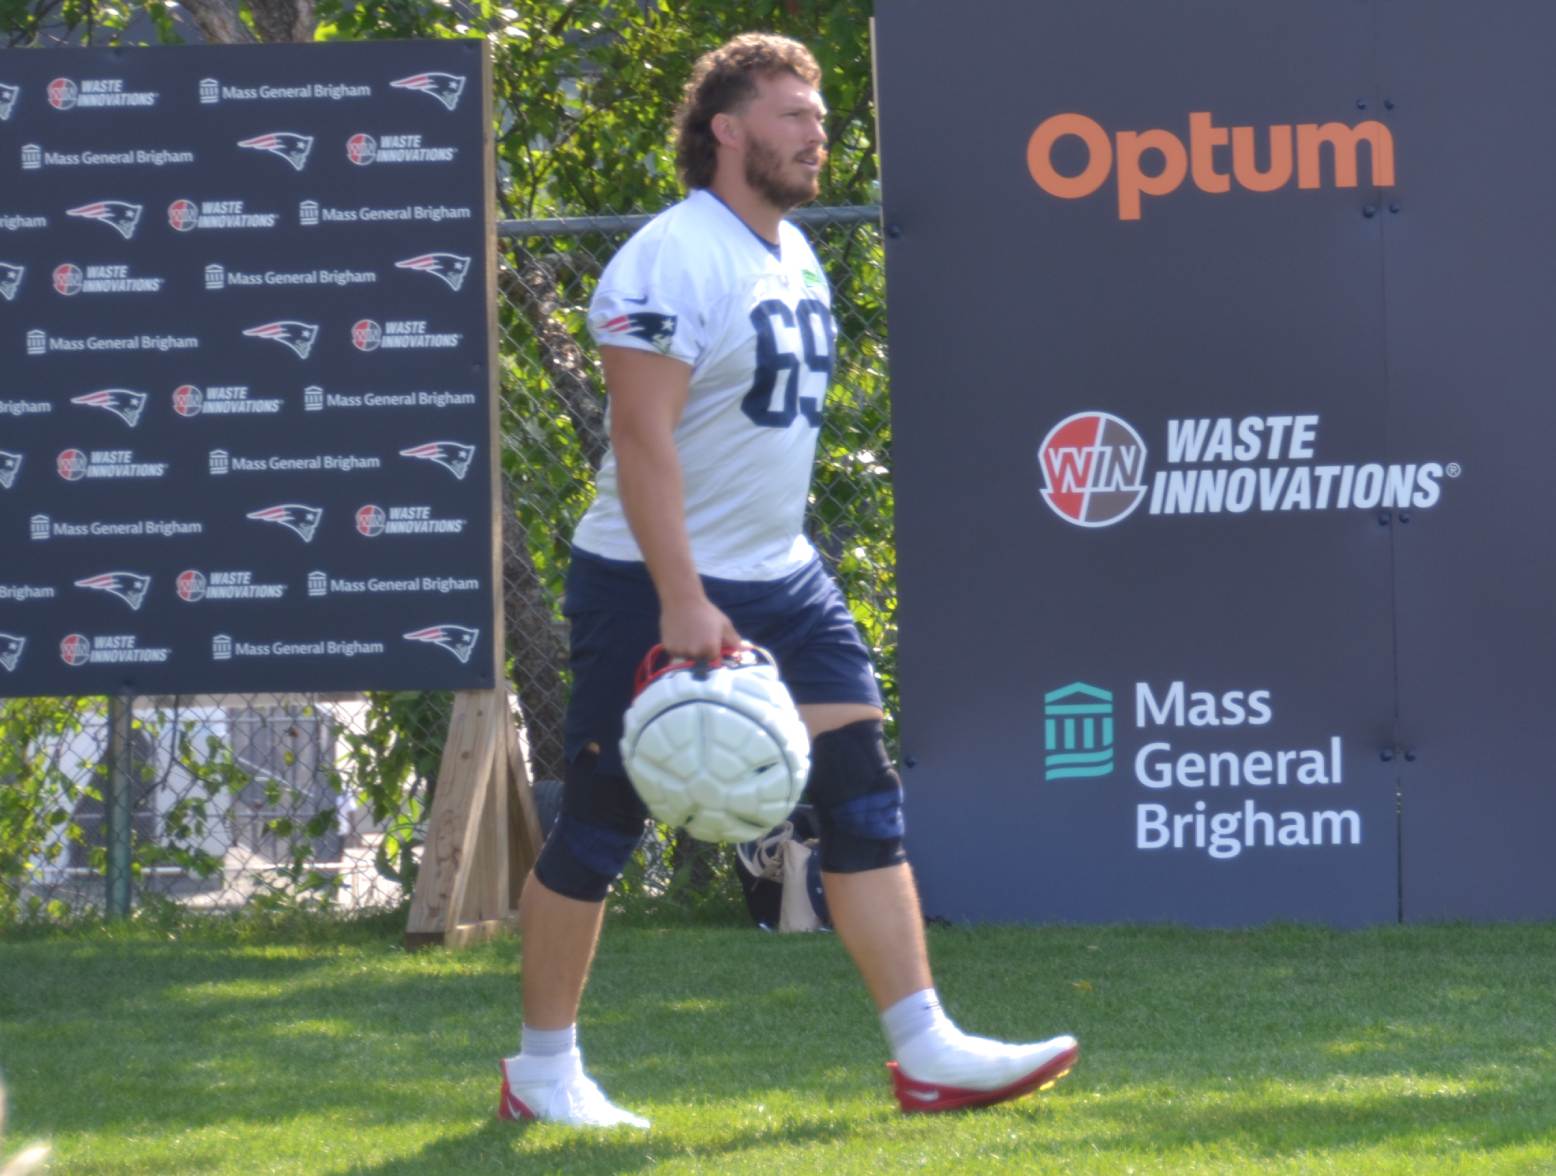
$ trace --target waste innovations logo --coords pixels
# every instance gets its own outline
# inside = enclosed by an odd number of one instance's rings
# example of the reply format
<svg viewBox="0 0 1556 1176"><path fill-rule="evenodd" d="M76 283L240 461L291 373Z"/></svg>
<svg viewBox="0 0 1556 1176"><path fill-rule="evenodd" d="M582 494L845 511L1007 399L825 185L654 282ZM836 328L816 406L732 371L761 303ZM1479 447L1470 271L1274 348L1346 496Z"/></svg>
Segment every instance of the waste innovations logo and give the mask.
<svg viewBox="0 0 1556 1176"><path fill-rule="evenodd" d="M1110 691L1080 682L1075 682L1045 694L1044 718L1045 722L1045 781L1110 775L1114 768L1114 699Z"/></svg>
<svg viewBox="0 0 1556 1176"><path fill-rule="evenodd" d="M1236 418L1182 418L1166 420L1161 468L1147 472L1148 447L1137 428L1111 413L1090 410L1067 417L1052 428L1037 449L1044 501L1059 517L1076 526L1094 529L1113 525L1128 517L1145 501L1149 515L1251 514L1384 509L1429 509L1441 502L1444 481L1462 476L1460 463L1439 461L1319 463L1320 414L1274 414Z"/></svg>
<svg viewBox="0 0 1556 1176"><path fill-rule="evenodd" d="M424 164L451 163L456 159L459 149L455 146L437 146L423 144L423 135L402 133L376 135L360 131L348 137L345 148L347 158L353 165L366 166L374 164Z"/></svg>
<svg viewBox="0 0 1556 1176"><path fill-rule="evenodd" d="M67 111L77 107L86 108L149 108L157 106L160 94L154 91L128 91L124 79L84 79L79 85L72 78L58 77L47 84L46 93L49 104L56 110Z"/></svg>
<svg viewBox="0 0 1556 1176"><path fill-rule="evenodd" d="M166 278L135 276L127 264L89 264L84 268L70 261L57 265L52 274L52 286L58 294L69 297L84 293L90 295L134 294L155 295L162 291Z"/></svg>
<svg viewBox="0 0 1556 1176"><path fill-rule="evenodd" d="M61 640L59 650L61 659L67 666L78 667L89 664L124 664L165 663L171 659L171 649L166 647L155 648L141 647L137 636L132 634L100 636L89 636L78 633L71 633Z"/></svg>

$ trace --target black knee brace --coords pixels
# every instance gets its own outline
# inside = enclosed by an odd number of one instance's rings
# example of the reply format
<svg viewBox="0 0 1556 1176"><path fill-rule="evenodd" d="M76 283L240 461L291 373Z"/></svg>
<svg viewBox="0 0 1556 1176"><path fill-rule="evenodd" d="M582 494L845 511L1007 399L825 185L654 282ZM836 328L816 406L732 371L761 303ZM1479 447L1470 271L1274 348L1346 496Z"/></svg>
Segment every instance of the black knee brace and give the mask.
<svg viewBox="0 0 1556 1176"><path fill-rule="evenodd" d="M806 794L814 806L820 827L821 869L835 873L856 873L900 864L906 860L904 848L903 792L901 782L886 752L880 720L862 720L816 736L811 747L811 768Z"/></svg>
<svg viewBox="0 0 1556 1176"><path fill-rule="evenodd" d="M584 750L569 765L564 787L561 813L551 831L535 865L535 874L547 888L568 897L583 901L602 902L642 837L648 811L626 777L597 771L598 751Z"/></svg>

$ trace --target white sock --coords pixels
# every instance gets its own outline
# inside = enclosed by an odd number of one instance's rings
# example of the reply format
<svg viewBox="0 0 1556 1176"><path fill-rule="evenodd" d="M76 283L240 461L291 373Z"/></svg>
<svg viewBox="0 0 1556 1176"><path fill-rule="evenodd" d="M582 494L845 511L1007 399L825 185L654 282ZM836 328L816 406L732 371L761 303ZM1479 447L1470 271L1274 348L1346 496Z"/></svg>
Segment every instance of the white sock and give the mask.
<svg viewBox="0 0 1556 1176"><path fill-rule="evenodd" d="M959 1031L945 1014L935 989L931 987L921 990L903 998L882 1012L880 1016L882 1027L894 1057L900 1055L905 1044L927 1032L932 1032L938 1037L959 1035Z"/></svg>
<svg viewBox="0 0 1556 1176"><path fill-rule="evenodd" d="M576 1049L577 1039L577 1027L576 1022L562 1029L552 1030L542 1030L533 1028L527 1024L522 1026L521 1037L521 1054L533 1057L548 1057L566 1054Z"/></svg>

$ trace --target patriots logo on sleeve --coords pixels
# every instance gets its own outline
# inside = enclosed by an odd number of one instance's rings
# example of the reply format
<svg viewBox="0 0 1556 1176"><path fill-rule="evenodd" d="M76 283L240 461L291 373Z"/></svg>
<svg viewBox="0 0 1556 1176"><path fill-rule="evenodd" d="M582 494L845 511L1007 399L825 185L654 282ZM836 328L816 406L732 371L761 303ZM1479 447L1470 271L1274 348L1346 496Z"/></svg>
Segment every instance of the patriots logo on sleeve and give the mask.
<svg viewBox="0 0 1556 1176"><path fill-rule="evenodd" d="M676 316L649 312L635 312L617 316L603 323L603 331L613 334L627 334L641 339L649 343L662 353L667 353L675 332L677 320Z"/></svg>
<svg viewBox="0 0 1556 1176"><path fill-rule="evenodd" d="M479 638L479 630L452 624L441 624L404 634L403 639L439 645L455 656L462 664L468 662Z"/></svg>
<svg viewBox="0 0 1556 1176"><path fill-rule="evenodd" d="M248 513L248 519L278 524L291 530L306 542L311 542L322 517L323 509L299 504L283 504Z"/></svg>
<svg viewBox="0 0 1556 1176"><path fill-rule="evenodd" d="M76 587L105 591L124 600L135 612L140 609L150 584L150 576L131 572L115 571L74 581Z"/></svg>
<svg viewBox="0 0 1556 1176"><path fill-rule="evenodd" d="M23 460L22 454L0 450L0 488L7 490L11 489L17 479Z"/></svg>
<svg viewBox="0 0 1556 1176"><path fill-rule="evenodd" d="M14 300L25 272L25 267L10 263L0 262L0 296L8 302Z"/></svg>
<svg viewBox="0 0 1556 1176"><path fill-rule="evenodd" d="M269 339L288 347L302 359L307 359L319 332L319 326L295 321L279 321L243 330L245 336Z"/></svg>
<svg viewBox="0 0 1556 1176"><path fill-rule="evenodd" d="M257 136L237 142L240 148L270 152L284 159L300 172L304 169L314 140L311 136L285 132L277 132Z"/></svg>
<svg viewBox="0 0 1556 1176"><path fill-rule="evenodd" d="M475 446L449 441L435 441L398 451L400 456L432 461L444 467L459 480L464 480L475 453Z"/></svg>
<svg viewBox="0 0 1556 1176"><path fill-rule="evenodd" d="M26 642L26 638L6 633L0 633L0 664L9 672L13 672L18 664Z"/></svg>
<svg viewBox="0 0 1556 1176"><path fill-rule="evenodd" d="M128 241L133 238L143 210L143 206L122 201L106 200L91 203L67 210L66 216L97 220L115 229Z"/></svg>
<svg viewBox="0 0 1556 1176"><path fill-rule="evenodd" d="M138 424L148 398L146 393L122 389L108 389L73 397L71 403L84 406L100 408L111 412L133 428Z"/></svg>
<svg viewBox="0 0 1556 1176"><path fill-rule="evenodd" d="M465 86L466 79L462 76L439 72L429 72L415 75L390 82L391 87L421 92L439 100L450 112L455 109Z"/></svg>
<svg viewBox="0 0 1556 1176"><path fill-rule="evenodd" d="M427 273L446 282L452 290L458 292L471 264L471 258L447 253L431 253L396 262L396 267Z"/></svg>

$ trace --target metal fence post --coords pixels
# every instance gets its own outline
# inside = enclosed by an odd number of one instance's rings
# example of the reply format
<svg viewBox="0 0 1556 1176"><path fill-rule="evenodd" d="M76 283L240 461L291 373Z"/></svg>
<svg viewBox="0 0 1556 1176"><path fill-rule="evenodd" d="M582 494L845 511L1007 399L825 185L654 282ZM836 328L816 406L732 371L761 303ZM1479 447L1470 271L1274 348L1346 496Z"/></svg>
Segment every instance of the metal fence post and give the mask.
<svg viewBox="0 0 1556 1176"><path fill-rule="evenodd" d="M133 701L128 695L114 695L108 699L108 743L106 761L105 802L106 862L106 914L111 919L128 918L131 907L132 816L136 788L134 758L131 752Z"/></svg>

